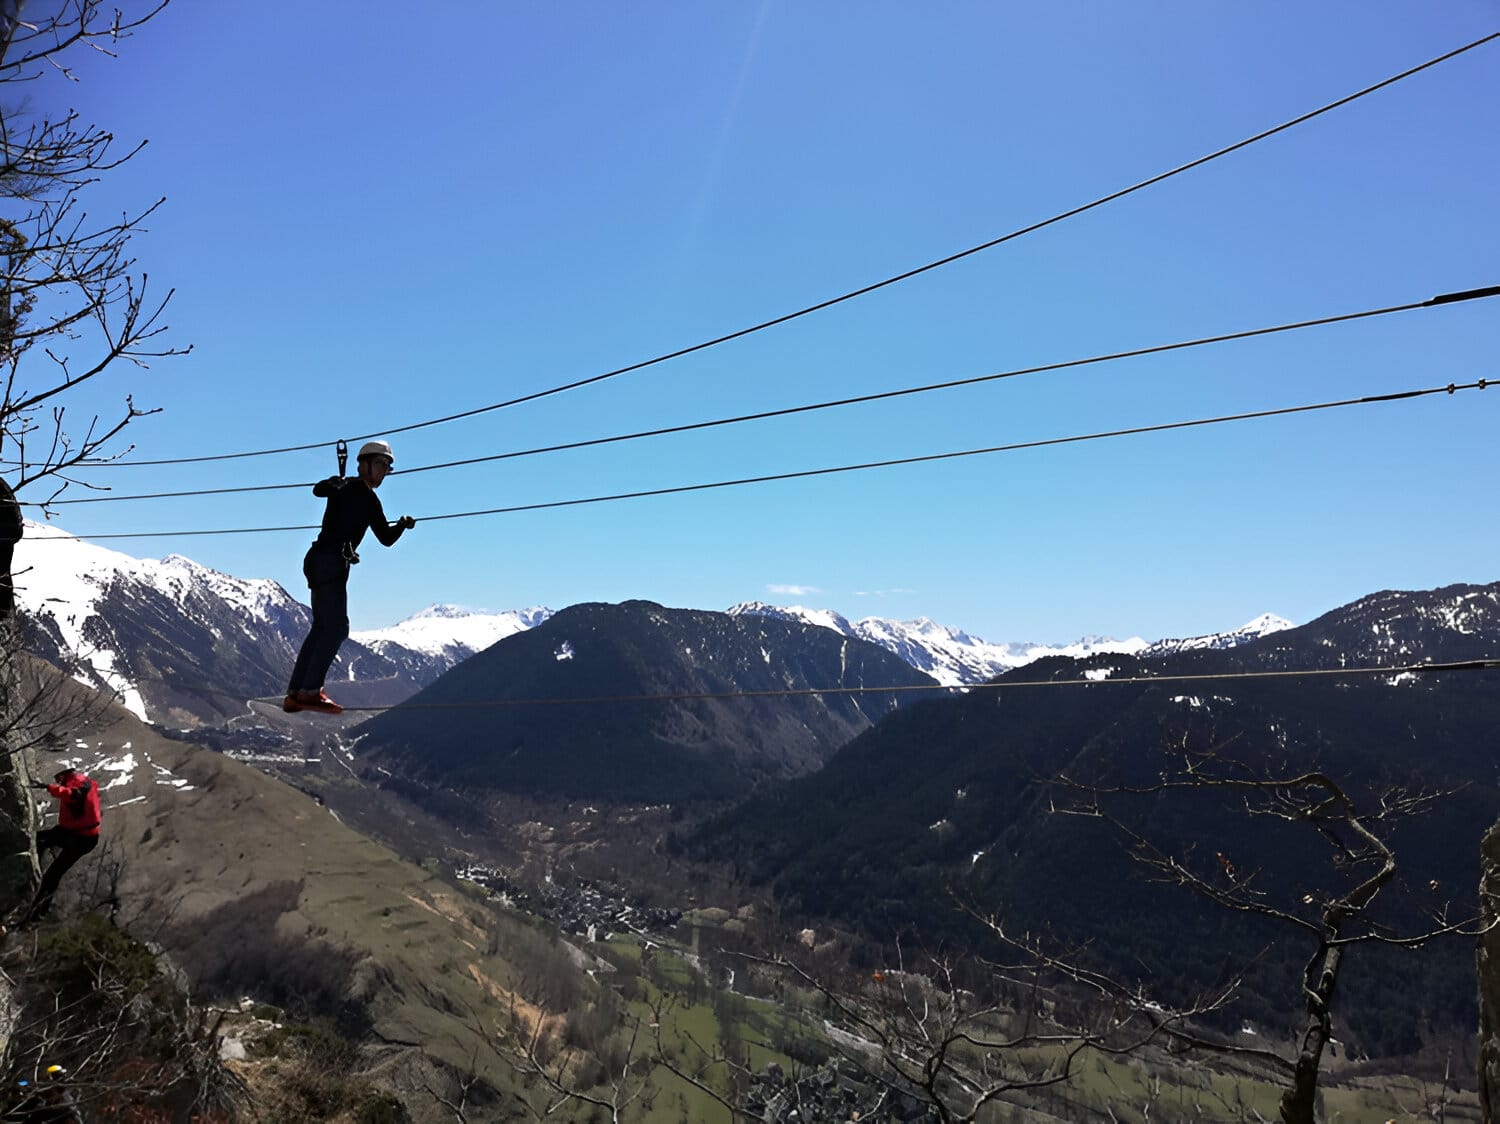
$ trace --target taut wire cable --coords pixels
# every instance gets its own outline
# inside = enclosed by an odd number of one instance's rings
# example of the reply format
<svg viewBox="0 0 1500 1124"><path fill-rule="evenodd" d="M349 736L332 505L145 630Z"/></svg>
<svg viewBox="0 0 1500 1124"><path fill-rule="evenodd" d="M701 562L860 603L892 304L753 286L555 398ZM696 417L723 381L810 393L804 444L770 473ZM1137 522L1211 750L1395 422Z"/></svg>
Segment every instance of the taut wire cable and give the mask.
<svg viewBox="0 0 1500 1124"><path fill-rule="evenodd" d="M1338 323L1500 295L1500 285L1446 294L1423 301L1319 318L1021 368L972 377L785 408L611 436L491 454L400 470L402 475L467 466L725 426L986 383L1024 375L1049 372ZM235 494L307 488L312 482L254 485L117 496L93 496L47 501L24 501L21 505L37 507Z"/></svg>
<svg viewBox="0 0 1500 1124"><path fill-rule="evenodd" d="M1480 379L1470 383L1450 383L1439 386L1369 396L1134 427L965 450L694 484L419 517L418 522L431 522L563 508L631 499L690 493L725 488L924 463L1213 425L1417 398L1438 394L1452 395L1462 390L1484 390L1493 380ZM43 543L81 540L144 539L320 530L320 523L261 527L88 534L26 539L22 541Z"/></svg>
<svg viewBox="0 0 1500 1124"><path fill-rule="evenodd" d="M1059 687L1096 687L1128 685L1155 685L1179 683L1350 677L1500 670L1500 657L1474 660L1400 665L1180 674L1043 680L999 680L967 685L900 685L822 688L795 688L721 692L686 692L626 695L465 700L452 702L405 702L382 705L342 707L344 713L371 713L398 710L469 709L497 707L701 701L842 695L904 694L918 692L972 692ZM247 701L279 705L282 699L267 697Z"/></svg>
<svg viewBox="0 0 1500 1124"><path fill-rule="evenodd" d="M926 273L996 247L1080 215L1197 168L1317 118L1500 38L1500 32L1494 32L1255 134L1170 169L979 244L884 279L712 339L605 372L499 402L432 419L342 439L351 442L415 431L542 399L647 368L720 345L813 314ZM153 460L100 462L98 466L159 465L208 462L312 450L334 443L330 440L312 443L233 453Z"/></svg>

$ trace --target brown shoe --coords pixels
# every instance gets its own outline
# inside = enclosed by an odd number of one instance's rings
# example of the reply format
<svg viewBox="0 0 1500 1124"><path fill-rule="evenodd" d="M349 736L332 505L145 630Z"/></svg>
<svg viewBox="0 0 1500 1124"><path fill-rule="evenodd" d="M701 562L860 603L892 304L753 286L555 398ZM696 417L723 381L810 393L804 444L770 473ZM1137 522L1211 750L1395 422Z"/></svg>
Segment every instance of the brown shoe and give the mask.
<svg viewBox="0 0 1500 1124"><path fill-rule="evenodd" d="M292 713L297 712L303 709L298 697L301 692L289 692L284 699L282 704L282 708L285 712Z"/></svg>

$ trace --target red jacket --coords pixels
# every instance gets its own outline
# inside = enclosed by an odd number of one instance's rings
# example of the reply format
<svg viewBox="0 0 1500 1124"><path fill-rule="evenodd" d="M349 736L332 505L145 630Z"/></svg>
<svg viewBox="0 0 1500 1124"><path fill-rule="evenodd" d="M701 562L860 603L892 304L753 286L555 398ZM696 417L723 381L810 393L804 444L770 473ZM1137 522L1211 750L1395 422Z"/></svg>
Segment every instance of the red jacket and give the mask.
<svg viewBox="0 0 1500 1124"><path fill-rule="evenodd" d="M59 800L58 826L81 835L97 837L100 831L101 815L99 788L85 773L74 772L64 784L47 784L47 791Z"/></svg>

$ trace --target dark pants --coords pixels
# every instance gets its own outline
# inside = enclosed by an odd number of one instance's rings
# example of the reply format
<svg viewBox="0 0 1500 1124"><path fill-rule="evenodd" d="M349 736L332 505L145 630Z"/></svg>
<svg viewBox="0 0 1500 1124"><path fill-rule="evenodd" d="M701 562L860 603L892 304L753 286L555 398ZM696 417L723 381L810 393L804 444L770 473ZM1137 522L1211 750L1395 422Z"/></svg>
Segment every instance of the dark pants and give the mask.
<svg viewBox="0 0 1500 1124"><path fill-rule="evenodd" d="M0 542L0 619L13 617L15 607L13 582L11 572L15 542Z"/></svg>
<svg viewBox="0 0 1500 1124"><path fill-rule="evenodd" d="M95 849L99 840L98 835L85 835L57 826L37 833L36 844L39 856L48 849L55 849L59 851L42 876L39 887L25 918L27 922L41 919L49 912L53 897L62 878L75 863Z"/></svg>
<svg viewBox="0 0 1500 1124"><path fill-rule="evenodd" d="M294 665L287 693L301 690L316 691L323 687L329 669L350 629L347 608L347 583L350 565L340 555L313 547L305 556L303 569L311 592L312 624Z"/></svg>

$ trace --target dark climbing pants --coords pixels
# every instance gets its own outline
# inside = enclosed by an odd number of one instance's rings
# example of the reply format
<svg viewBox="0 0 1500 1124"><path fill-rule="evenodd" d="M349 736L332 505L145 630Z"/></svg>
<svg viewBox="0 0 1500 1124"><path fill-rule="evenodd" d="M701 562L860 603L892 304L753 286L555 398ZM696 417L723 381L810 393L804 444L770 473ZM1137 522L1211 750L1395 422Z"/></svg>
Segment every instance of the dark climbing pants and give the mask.
<svg viewBox="0 0 1500 1124"><path fill-rule="evenodd" d="M288 693L301 690L316 691L323 687L329 669L350 629L347 607L347 585L349 565L340 555L312 548L306 555L303 569L309 585L312 614L311 626L298 655L288 687Z"/></svg>
<svg viewBox="0 0 1500 1124"><path fill-rule="evenodd" d="M11 570L15 545L13 542L0 542L0 619L7 619L13 617L15 608L13 580Z"/></svg>
<svg viewBox="0 0 1500 1124"><path fill-rule="evenodd" d="M37 833L36 844L39 856L47 850L56 848L59 852L42 876L38 890L26 915L26 921L38 920L46 916L51 907L53 897L62 878L75 863L95 849L99 840L98 835L85 835L57 826Z"/></svg>

